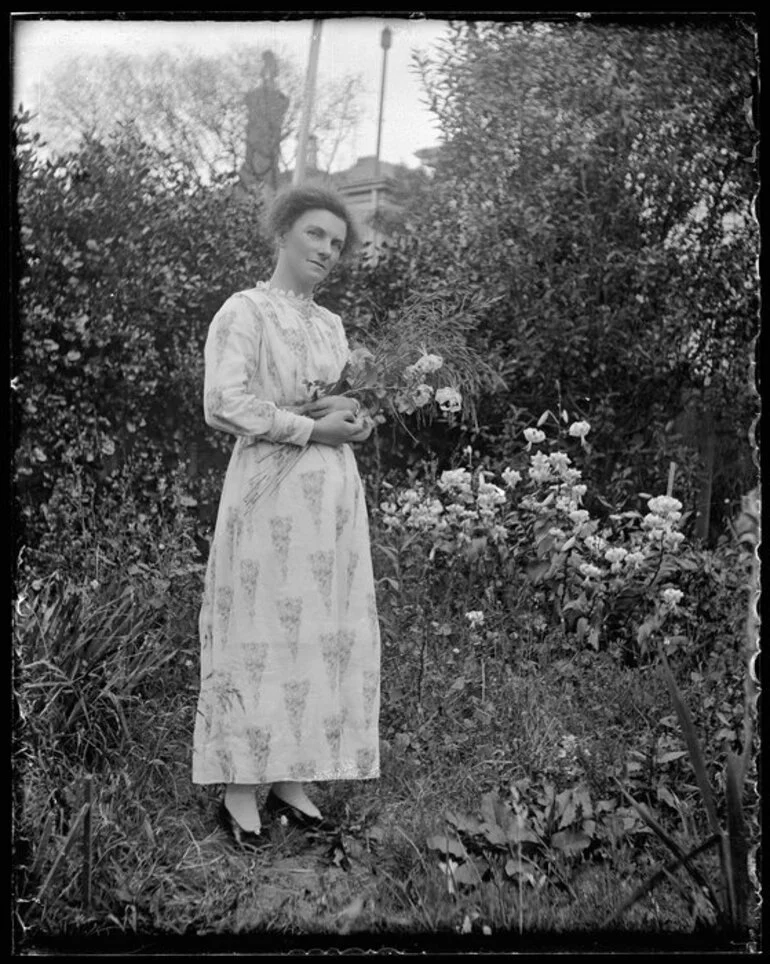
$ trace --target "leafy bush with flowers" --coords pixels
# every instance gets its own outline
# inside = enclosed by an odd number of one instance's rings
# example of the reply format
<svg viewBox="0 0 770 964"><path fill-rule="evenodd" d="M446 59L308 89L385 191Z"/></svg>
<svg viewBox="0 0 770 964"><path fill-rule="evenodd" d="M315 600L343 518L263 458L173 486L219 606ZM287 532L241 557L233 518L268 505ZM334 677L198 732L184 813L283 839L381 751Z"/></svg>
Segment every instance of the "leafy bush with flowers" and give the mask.
<svg viewBox="0 0 770 964"><path fill-rule="evenodd" d="M546 442L546 434L539 427L524 430L526 463L496 473L470 465L444 471L432 481L415 481L406 489L393 490L379 508L382 525L405 546L420 540L426 563L447 568L473 581L474 572L485 577L485 584L502 590L523 576L534 591L544 596L558 625L578 641L599 649L608 626L640 655L647 653L656 632L678 628L683 592L676 586L680 573L697 565L683 554L682 504L670 495L646 496L647 512L626 511L595 519L583 504L588 489L570 456L560 449L530 451ZM566 435L586 447L590 424L584 421L572 421Z"/></svg>

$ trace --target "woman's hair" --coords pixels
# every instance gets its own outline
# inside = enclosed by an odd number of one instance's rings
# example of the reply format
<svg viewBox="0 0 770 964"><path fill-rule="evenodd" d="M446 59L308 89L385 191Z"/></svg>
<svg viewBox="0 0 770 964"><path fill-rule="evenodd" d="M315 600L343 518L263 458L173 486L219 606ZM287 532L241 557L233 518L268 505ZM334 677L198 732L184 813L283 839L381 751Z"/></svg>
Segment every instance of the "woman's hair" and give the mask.
<svg viewBox="0 0 770 964"><path fill-rule="evenodd" d="M308 185L299 187L292 187L284 190L275 197L266 215L265 222L269 235L274 238L291 228L298 218L308 211L320 209L327 210L345 222L346 226L346 236L341 255L349 253L359 242L359 234L354 221L342 197L333 189L317 185Z"/></svg>

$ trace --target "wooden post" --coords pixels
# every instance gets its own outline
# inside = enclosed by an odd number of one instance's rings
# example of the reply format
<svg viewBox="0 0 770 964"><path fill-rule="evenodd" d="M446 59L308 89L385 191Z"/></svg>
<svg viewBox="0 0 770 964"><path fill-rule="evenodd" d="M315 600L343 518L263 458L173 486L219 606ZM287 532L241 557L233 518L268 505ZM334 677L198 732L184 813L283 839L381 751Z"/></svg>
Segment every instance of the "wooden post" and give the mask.
<svg viewBox="0 0 770 964"><path fill-rule="evenodd" d="M704 462L704 467L699 488L695 532L696 537L706 541L709 534L716 443L714 417L709 407L703 412L703 425L700 448Z"/></svg>
<svg viewBox="0 0 770 964"><path fill-rule="evenodd" d="M671 497L673 493L673 486L674 480L677 464L673 461L670 462L668 479L667 488L666 492L667 496Z"/></svg>
<svg viewBox="0 0 770 964"><path fill-rule="evenodd" d="M322 23L320 19L313 20L310 51L306 76L303 100L303 108L298 141L297 156L292 184L299 185L304 180L307 160L307 148L314 96Z"/></svg>

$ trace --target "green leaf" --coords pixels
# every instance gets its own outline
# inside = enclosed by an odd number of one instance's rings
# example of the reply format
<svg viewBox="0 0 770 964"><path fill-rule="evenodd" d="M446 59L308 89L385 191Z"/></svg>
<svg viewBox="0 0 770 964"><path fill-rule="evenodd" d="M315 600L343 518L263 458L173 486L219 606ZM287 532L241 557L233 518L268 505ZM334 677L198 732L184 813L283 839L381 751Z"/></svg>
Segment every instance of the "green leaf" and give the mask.
<svg viewBox="0 0 770 964"><path fill-rule="evenodd" d="M661 652L662 664L662 671L683 732L691 763L695 773L696 781L702 797L712 832L716 834L722 833L718 818L712 789L708 777L702 750L689 712L680 694L665 654Z"/></svg>
<svg viewBox="0 0 770 964"><path fill-rule="evenodd" d="M550 562L547 560L532 564L527 567L526 572L527 577L531 582L536 583L541 582L543 578L550 568Z"/></svg>
<svg viewBox="0 0 770 964"><path fill-rule="evenodd" d="M571 828L559 831L552 836L549 842L552 847L568 854L578 853L587 848L591 842L591 837L582 830Z"/></svg>
<svg viewBox="0 0 770 964"><path fill-rule="evenodd" d="M445 813L445 819L455 827L458 831L476 835L483 831L482 823L475 817L463 814L457 813L448 809Z"/></svg>
<svg viewBox="0 0 770 964"><path fill-rule="evenodd" d="M438 851L441 854L448 854L453 857L463 860L468 857L466 849L460 840L445 834L438 834L428 837L426 842L429 849Z"/></svg>
<svg viewBox="0 0 770 964"><path fill-rule="evenodd" d="M540 839L536 833L524 822L515 817L507 829L505 835L508 842L515 845L526 843L539 843Z"/></svg>

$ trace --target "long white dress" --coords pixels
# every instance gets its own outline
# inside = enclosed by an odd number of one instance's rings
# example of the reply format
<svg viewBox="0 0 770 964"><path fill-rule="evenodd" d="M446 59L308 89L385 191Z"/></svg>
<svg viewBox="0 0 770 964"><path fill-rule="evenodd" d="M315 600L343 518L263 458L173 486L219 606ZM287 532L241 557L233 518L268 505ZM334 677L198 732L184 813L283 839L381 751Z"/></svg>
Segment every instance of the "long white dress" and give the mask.
<svg viewBox="0 0 770 964"><path fill-rule="evenodd" d="M201 682L194 733L192 772L194 783L268 783L281 780L367 779L379 776L380 643L364 491L350 445L335 447L309 442L313 421L290 410L310 398L309 381L336 381L350 353L340 318L309 299L260 285L230 297L212 320L205 347L204 410L207 424L237 436L223 486L200 612Z"/></svg>

